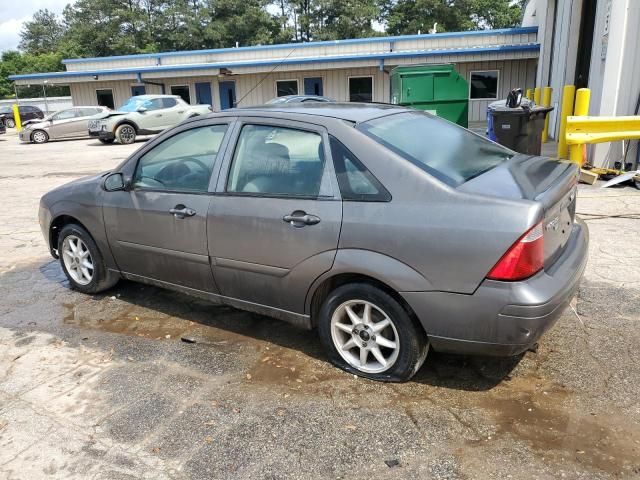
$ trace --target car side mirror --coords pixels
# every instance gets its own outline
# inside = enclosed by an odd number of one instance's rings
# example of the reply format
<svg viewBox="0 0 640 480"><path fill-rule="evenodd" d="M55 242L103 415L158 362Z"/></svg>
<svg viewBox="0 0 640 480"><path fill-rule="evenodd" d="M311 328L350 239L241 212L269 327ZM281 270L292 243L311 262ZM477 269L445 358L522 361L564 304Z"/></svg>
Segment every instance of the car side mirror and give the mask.
<svg viewBox="0 0 640 480"><path fill-rule="evenodd" d="M108 174L103 183L104 190L110 192L126 190L127 186L127 183L123 174L119 172Z"/></svg>
<svg viewBox="0 0 640 480"><path fill-rule="evenodd" d="M148 110L145 107L141 106L137 108L137 112L142 113L146 112Z"/></svg>

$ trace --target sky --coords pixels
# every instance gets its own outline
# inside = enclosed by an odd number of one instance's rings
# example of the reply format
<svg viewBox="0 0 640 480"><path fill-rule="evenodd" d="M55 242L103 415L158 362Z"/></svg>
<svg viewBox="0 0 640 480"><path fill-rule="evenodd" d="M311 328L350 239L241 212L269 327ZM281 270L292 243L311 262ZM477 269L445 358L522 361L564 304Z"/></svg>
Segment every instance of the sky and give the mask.
<svg viewBox="0 0 640 480"><path fill-rule="evenodd" d="M75 1L73 0L0 0L0 52L5 50L16 49L20 40L19 34L22 28L22 23L30 19L37 10L45 8L60 14L66 5Z"/></svg>

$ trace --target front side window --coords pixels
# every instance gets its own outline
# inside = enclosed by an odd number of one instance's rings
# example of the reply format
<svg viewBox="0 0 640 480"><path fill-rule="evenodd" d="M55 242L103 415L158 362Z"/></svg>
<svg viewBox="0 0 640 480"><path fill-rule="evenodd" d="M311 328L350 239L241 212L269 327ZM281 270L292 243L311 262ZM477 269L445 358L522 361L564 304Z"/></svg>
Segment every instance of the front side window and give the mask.
<svg viewBox="0 0 640 480"><path fill-rule="evenodd" d="M349 101L354 102L365 102L369 103L373 101L373 77L349 77Z"/></svg>
<svg viewBox="0 0 640 480"><path fill-rule="evenodd" d="M52 120L61 120L70 119L76 117L76 112L73 108L68 110L60 111L52 116Z"/></svg>
<svg viewBox="0 0 640 480"><path fill-rule="evenodd" d="M195 128L181 132L171 137L155 147L140 158L134 175L133 184L134 188L202 193L207 192L210 178L216 158L227 128L226 124Z"/></svg>
<svg viewBox="0 0 640 480"><path fill-rule="evenodd" d="M390 115L361 123L357 128L381 144L429 173L450 186L456 187L513 157L515 153L459 126L424 112L416 111Z"/></svg>
<svg viewBox="0 0 640 480"><path fill-rule="evenodd" d="M324 158L321 134L317 133L281 127L262 125L245 125L242 129L236 148L227 183L227 192L254 194L315 197L319 195L324 169Z"/></svg>
<svg viewBox="0 0 640 480"><path fill-rule="evenodd" d="M120 106L118 110L124 112L135 112L138 108L142 106L148 101L147 98L134 96L130 98L121 106Z"/></svg>
<svg viewBox="0 0 640 480"><path fill-rule="evenodd" d="M163 98L156 98L154 99L148 100L144 102L141 106L144 107L147 111L151 111L158 110L164 108Z"/></svg>
<svg viewBox="0 0 640 480"><path fill-rule="evenodd" d="M276 83L276 96L279 97L291 95L298 95L298 84L297 80L277 80Z"/></svg>
<svg viewBox="0 0 640 480"><path fill-rule="evenodd" d="M497 71L481 71L471 72L470 79L470 99L497 99L498 83L498 78L499 72Z"/></svg>

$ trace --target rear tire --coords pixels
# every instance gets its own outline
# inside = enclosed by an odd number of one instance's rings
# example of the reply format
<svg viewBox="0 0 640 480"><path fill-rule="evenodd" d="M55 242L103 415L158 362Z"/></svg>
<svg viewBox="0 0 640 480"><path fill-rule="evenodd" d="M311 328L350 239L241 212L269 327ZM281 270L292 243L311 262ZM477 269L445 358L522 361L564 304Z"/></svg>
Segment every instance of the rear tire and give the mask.
<svg viewBox="0 0 640 480"><path fill-rule="evenodd" d="M135 143L136 136L136 132L134 127L130 124L123 124L118 126L115 133L115 136L120 143L124 145L131 144Z"/></svg>
<svg viewBox="0 0 640 480"><path fill-rule="evenodd" d="M103 144L113 144L115 140L116 139L111 139L101 138L98 140Z"/></svg>
<svg viewBox="0 0 640 480"><path fill-rule="evenodd" d="M100 251L97 245L89 233L82 226L75 224L68 224L60 231L57 248L62 268L69 281L72 288L81 292L91 294L98 293L108 289L115 285L119 279L119 275L107 269Z"/></svg>
<svg viewBox="0 0 640 480"><path fill-rule="evenodd" d="M428 351L429 342L422 328L397 300L382 290L366 283L355 283L341 286L331 292L322 305L319 314L318 323L319 335L331 362L338 367L350 373L377 381L402 382L409 380L423 364Z"/></svg>
<svg viewBox="0 0 640 480"><path fill-rule="evenodd" d="M11 128L15 128L15 120L10 118L7 118L5 124L6 122L6 127Z"/></svg>
<svg viewBox="0 0 640 480"><path fill-rule="evenodd" d="M42 144L47 142L49 141L49 137L47 133L45 131L41 130L35 130L31 135L31 139L34 143L38 144Z"/></svg>

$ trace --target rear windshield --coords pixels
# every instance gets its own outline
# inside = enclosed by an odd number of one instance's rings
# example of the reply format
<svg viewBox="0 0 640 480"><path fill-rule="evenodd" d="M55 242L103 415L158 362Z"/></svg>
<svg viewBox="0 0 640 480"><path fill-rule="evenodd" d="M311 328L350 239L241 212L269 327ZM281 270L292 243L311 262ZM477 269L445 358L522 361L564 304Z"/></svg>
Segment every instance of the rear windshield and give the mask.
<svg viewBox="0 0 640 480"><path fill-rule="evenodd" d="M358 127L361 131L391 150L410 161L450 186L456 187L477 176L493 168L514 156L514 152L490 141L459 126L424 112L415 111L390 115L362 123Z"/></svg>

